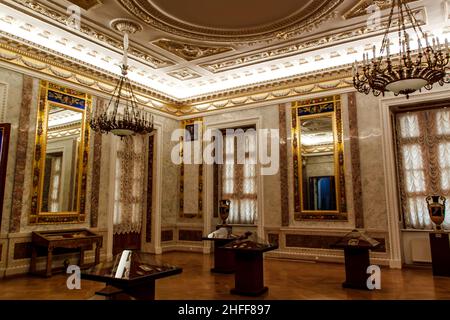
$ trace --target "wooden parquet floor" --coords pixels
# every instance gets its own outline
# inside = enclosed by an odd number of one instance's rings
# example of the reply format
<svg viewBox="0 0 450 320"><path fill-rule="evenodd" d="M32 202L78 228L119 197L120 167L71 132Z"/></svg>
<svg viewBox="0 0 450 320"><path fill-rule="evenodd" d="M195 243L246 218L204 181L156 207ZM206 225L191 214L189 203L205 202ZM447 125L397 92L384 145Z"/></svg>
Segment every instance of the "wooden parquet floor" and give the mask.
<svg viewBox="0 0 450 320"><path fill-rule="evenodd" d="M382 268L381 290L373 291L365 291L350 289L344 289L341 285L345 276L344 265L328 263L313 263L298 261L265 259L265 285L269 287L268 293L255 299L288 300L371 299L423 299L427 300L440 299L450 299L450 278L440 277L433 277L431 268L405 268L401 270ZM213 261L213 256L194 253L174 252L162 255L163 262L180 266L184 269L181 274L156 281L156 300L172 300L197 299L207 300L250 299L228 293L234 286L234 275L214 274L210 272ZM37 277L27 276L0 280L0 299L88 299L93 297L95 292L103 288L105 284L83 280L81 290L68 290L66 286L66 275L60 274L47 279Z"/></svg>

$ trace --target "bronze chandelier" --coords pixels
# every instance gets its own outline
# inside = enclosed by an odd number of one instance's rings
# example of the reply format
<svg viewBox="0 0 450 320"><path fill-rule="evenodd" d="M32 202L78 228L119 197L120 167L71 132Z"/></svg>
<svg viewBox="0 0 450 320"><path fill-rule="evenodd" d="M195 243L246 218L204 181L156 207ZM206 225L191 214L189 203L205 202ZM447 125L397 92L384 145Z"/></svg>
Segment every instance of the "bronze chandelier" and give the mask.
<svg viewBox="0 0 450 320"><path fill-rule="evenodd" d="M120 137L128 136L136 134L147 134L152 132L154 128L153 121L153 116L138 106L137 100L134 94L131 83L127 76L128 72L127 54L128 46L128 33L124 32L124 54L121 69L122 73L110 99L107 107L103 110L97 110L90 121L91 128L95 131L105 134L111 133Z"/></svg>
<svg viewBox="0 0 450 320"><path fill-rule="evenodd" d="M433 37L430 43L428 34L424 33L420 25L405 0L393 0L387 27L381 46L380 55L376 57L376 45L373 46L373 57L370 61L368 53L364 53L362 68L355 62L353 69L353 83L358 92L368 94L372 92L376 97L388 91L392 92L397 96L401 94L409 98L409 95L423 88L431 90L436 82L441 86L450 81L447 71L450 58L448 43L445 39L445 46L441 45L438 37ZM393 28L394 11L397 7L398 14L399 55L391 55L389 34ZM406 29L406 22L409 21L417 39L417 50L411 50L411 38ZM425 46L421 43L424 39Z"/></svg>

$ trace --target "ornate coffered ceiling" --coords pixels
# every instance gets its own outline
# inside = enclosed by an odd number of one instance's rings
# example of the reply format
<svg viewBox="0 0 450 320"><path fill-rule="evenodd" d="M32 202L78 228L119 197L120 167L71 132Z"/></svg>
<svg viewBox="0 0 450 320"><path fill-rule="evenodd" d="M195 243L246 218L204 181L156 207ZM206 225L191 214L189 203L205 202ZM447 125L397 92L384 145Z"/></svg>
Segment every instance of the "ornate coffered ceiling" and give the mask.
<svg viewBox="0 0 450 320"><path fill-rule="evenodd" d="M60 66L53 65L51 60L12 60L25 67L39 67L45 73L59 76L102 91L113 83L120 70L123 28L131 28L129 58L130 69L129 76L142 93L144 104L151 107L166 103L169 109L178 108L178 115L194 112L263 101L259 96L267 94L267 101L283 96L293 96L307 92L314 81L310 75L344 71L343 79L330 78L320 80L332 88L348 87L349 66L356 60L361 60L363 52L372 52L372 45L380 43L387 21L388 10L384 1L338 0L327 1L295 0L207 0L103 0L99 1L79 0L3 0L0 4L0 31L3 45L10 55L23 55L10 46L14 43L22 44L44 56L56 57ZM416 17L427 31L439 36L450 31L448 0L409 0ZM373 1L382 8L380 23L375 29L367 25L366 9ZM81 6L79 19L73 16L73 4ZM312 90L326 90L316 85Z"/></svg>
<svg viewBox="0 0 450 320"><path fill-rule="evenodd" d="M345 1L343 0L317 0L313 1L301 0L285 0L281 1L267 0L238 0L216 1L186 0L117 0L121 5L129 11L132 15L151 26L167 33L191 39L219 42L252 42L260 40L271 40L282 37L287 34L300 34L310 30L311 26L318 25L331 18L335 9Z"/></svg>

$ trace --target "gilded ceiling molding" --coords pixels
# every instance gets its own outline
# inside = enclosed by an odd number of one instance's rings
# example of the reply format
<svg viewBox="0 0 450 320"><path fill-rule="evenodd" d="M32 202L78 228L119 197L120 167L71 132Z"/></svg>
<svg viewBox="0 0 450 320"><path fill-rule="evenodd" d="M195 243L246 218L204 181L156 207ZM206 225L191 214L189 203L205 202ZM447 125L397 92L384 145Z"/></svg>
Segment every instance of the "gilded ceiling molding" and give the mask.
<svg viewBox="0 0 450 320"><path fill-rule="evenodd" d="M176 116L196 115L203 113L266 102L270 103L283 98L296 97L313 93L319 93L338 89L349 88L353 86L350 66L345 66L340 69L323 70L317 73L307 74L303 76L285 79L270 83L264 83L257 86L237 89L223 93L211 94L207 96L189 100L167 103L150 96L150 91L138 86L134 88L139 103L146 106L165 113ZM79 86L85 87L103 94L110 94L113 90L115 77L101 72L79 61L75 61L69 57L62 57L51 53L42 51L33 47L5 37L0 35L0 60L18 67L34 71L52 78L61 79Z"/></svg>
<svg viewBox="0 0 450 320"><path fill-rule="evenodd" d="M68 17L65 13L61 13L32 0L10 0L20 6L31 10L38 14L40 14L52 20L52 22L56 22L66 26L69 24ZM130 55L136 58L141 62L149 66L154 69L158 69L174 65L174 62L164 59L159 58L146 52L144 52L131 46L129 50ZM122 40L117 40L104 33L101 32L81 22L80 25L80 32L89 37L120 50L123 50L123 44Z"/></svg>
<svg viewBox="0 0 450 320"><path fill-rule="evenodd" d="M151 43L187 61L191 61L215 55L235 50L231 47L224 47L206 46L202 46L189 43L166 39L160 39Z"/></svg>
<svg viewBox="0 0 450 320"><path fill-rule="evenodd" d="M391 8L392 2L392 0L360 0L356 5L342 15L344 19L349 19L357 17L366 15L368 14L367 10L370 6L374 4L376 5L382 10L386 9ZM418 1L416 0L404 0L404 2L408 3Z"/></svg>
<svg viewBox="0 0 450 320"><path fill-rule="evenodd" d="M70 2L76 5L85 10L89 10L93 8L103 4L102 1L98 0L67 0Z"/></svg>
<svg viewBox="0 0 450 320"><path fill-rule="evenodd" d="M16 40L0 35L0 60L16 66L37 72L54 78L61 79L92 90L106 94L112 94L117 78L115 75L97 69L93 66L66 56L61 55L42 48L37 48L33 45L29 44L25 44ZM134 87L136 97L139 103L150 108L173 115L177 110L175 101L142 86L136 85Z"/></svg>
<svg viewBox="0 0 450 320"><path fill-rule="evenodd" d="M336 8L343 3L343 0L332 0L312 1L302 10L282 20L261 26L237 30L211 28L189 24L173 17L161 11L148 0L117 0L129 13L151 26L164 32L175 35L188 38L206 41L227 42L233 42L237 43L248 42L271 41L275 39L287 39L313 29L328 20L336 16Z"/></svg>
<svg viewBox="0 0 450 320"><path fill-rule="evenodd" d="M270 60L287 57L322 47L332 45L341 42L353 40L353 38L360 37L367 38L378 34L382 34L387 27L388 23L388 17L384 17L381 21L380 27L376 30L369 28L366 23L354 29L331 35L323 36L309 40L286 46L257 52L253 52L249 54L239 55L233 57L201 64L199 66L213 73L218 73ZM414 15L416 18L420 26L425 24L426 11L424 7L421 7L416 9L412 10Z"/></svg>
<svg viewBox="0 0 450 320"><path fill-rule="evenodd" d="M230 92L228 96L224 94L219 94L216 96L208 96L208 100L197 102L190 101L179 108L177 115L182 116L194 114L200 114L237 107L248 106L263 102L274 102L282 98L297 97L314 93L320 93L332 90L351 88L353 87L353 81L351 75L351 66L345 66L337 70L329 70L324 72L286 80L271 84L263 85L257 88L238 90L234 92Z"/></svg>

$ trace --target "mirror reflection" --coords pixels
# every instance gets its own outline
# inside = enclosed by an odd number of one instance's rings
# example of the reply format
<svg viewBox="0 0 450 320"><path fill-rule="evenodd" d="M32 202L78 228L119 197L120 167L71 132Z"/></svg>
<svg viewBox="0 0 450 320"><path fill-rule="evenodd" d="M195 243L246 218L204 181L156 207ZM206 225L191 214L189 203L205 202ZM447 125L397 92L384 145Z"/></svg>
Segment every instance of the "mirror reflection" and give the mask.
<svg viewBox="0 0 450 320"><path fill-rule="evenodd" d="M41 212L67 212L76 211L77 201L78 179L80 163L79 153L82 129L83 112L59 106L49 105L46 140L46 146L44 174L42 190L42 199Z"/></svg>
<svg viewBox="0 0 450 320"><path fill-rule="evenodd" d="M335 140L333 128L333 117L330 113L326 115L300 117L300 139L301 143L302 177L302 187L303 210L337 211L336 190L335 146Z"/></svg>

